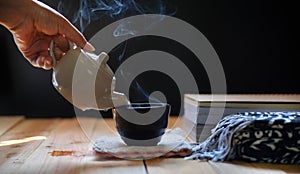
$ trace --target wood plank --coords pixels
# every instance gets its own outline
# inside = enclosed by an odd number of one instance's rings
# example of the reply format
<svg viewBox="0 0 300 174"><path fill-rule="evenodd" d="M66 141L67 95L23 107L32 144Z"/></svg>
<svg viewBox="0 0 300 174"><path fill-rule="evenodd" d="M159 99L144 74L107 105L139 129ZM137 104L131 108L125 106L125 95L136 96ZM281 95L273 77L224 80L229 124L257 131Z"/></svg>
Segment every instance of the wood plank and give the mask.
<svg viewBox="0 0 300 174"><path fill-rule="evenodd" d="M183 117L181 116L170 116L168 120L168 127L169 129L173 129L177 127L183 128Z"/></svg>
<svg viewBox="0 0 300 174"><path fill-rule="evenodd" d="M80 173L128 173L132 174L137 173L191 173L206 173L210 174L221 173L241 173L245 174L249 173L270 173L274 174L281 173L300 173L299 165L282 165L251 163L232 162L228 163L214 162L202 162L195 160L184 160L181 158L158 158L145 161L147 169L141 160L133 161L111 158L107 158L94 154L91 148L93 140L100 136L117 135L114 120L110 119L85 118L80 119L27 119L12 127L0 137L0 173ZM31 140L27 138L42 136L47 139L41 139ZM174 119L170 119L170 126L174 125ZM7 145L7 142L13 142L16 144ZM29 140L22 143L19 140ZM17 140L19 141L9 141L11 140Z"/></svg>
<svg viewBox="0 0 300 174"><path fill-rule="evenodd" d="M179 173L199 173L203 172L209 174L215 174L215 170L206 162L202 162L194 160L185 160L182 158L157 158L155 159L146 160L145 162L147 167L147 169L150 174L153 173L155 174L160 173L168 174ZM169 129L173 129L177 127L181 127L182 129L182 117L171 117L169 118L168 127ZM187 138L187 133L186 136Z"/></svg>
<svg viewBox="0 0 300 174"><path fill-rule="evenodd" d="M41 144L47 137L49 133L55 126L58 123L59 119L47 119L49 120L41 119L26 119L0 137L0 171L4 173L10 173L17 170L26 160Z"/></svg>
<svg viewBox="0 0 300 174"><path fill-rule="evenodd" d="M106 134L107 131L103 125L105 120L99 119L90 119L90 118L84 121L81 120L79 125L76 119L63 119L60 123L51 133L48 137L26 161L17 172L34 173L76 173L115 173L132 173L137 170L137 173L146 173L142 163L137 161L118 160L114 159L110 160L105 159L103 160L98 158L93 152L91 148L91 143L89 135L93 135L94 132ZM84 124L90 125L90 128L83 131ZM56 156L52 156L48 154L55 151L57 152Z"/></svg>
<svg viewBox="0 0 300 174"><path fill-rule="evenodd" d="M118 173L127 174L132 174L136 173L139 174L146 173L146 170L142 160L133 160L133 161L122 159L104 159L100 157L102 156L97 156L97 157L92 160L93 159L86 158L84 164L84 168L85 169L80 172L85 174L96 173L113 173L120 174ZM91 136L92 142L93 142L100 136L118 136L118 133L117 133L115 121L112 119L97 119L95 120L96 124L94 131Z"/></svg>
<svg viewBox="0 0 300 174"><path fill-rule="evenodd" d="M115 159L116 160L91 161L93 160L85 161L84 164L84 168L81 168L81 169L80 173L87 174L94 174L98 173L105 174L147 174L142 161L141 160L135 161L123 160L119 160Z"/></svg>
<svg viewBox="0 0 300 174"><path fill-rule="evenodd" d="M215 170L206 162L202 162L194 160L184 160L181 158L159 158L155 159L147 160L146 163L147 169L149 174L158 174L162 173L165 174L184 173L199 173L212 174L216 174Z"/></svg>
<svg viewBox="0 0 300 174"><path fill-rule="evenodd" d="M209 164L217 171L217 173L224 173L241 174L239 173L248 174L254 174L252 173L259 174L275 174L294 173L300 173L300 171L299 166L295 165L281 165L277 164L255 163L235 162L211 162L210 160Z"/></svg>
<svg viewBox="0 0 300 174"><path fill-rule="evenodd" d="M284 173L295 174L300 173L300 165L292 165L276 164L272 164L256 163L252 163L251 165L256 168L262 170L275 169L280 170L286 172Z"/></svg>
<svg viewBox="0 0 300 174"><path fill-rule="evenodd" d="M25 162L16 173L79 173L78 171L80 168L80 162L83 158L83 156L76 157L76 156L51 156L50 152L57 151L68 153L72 151L76 152L79 151L83 151L87 150L88 140L81 129L76 119L62 119L58 124L55 129L53 129L46 139L32 154ZM69 153L71 155L74 153Z"/></svg>
<svg viewBox="0 0 300 174"><path fill-rule="evenodd" d="M95 119L96 124L92 134L91 136L93 140L100 136L118 136L118 134L116 128L116 124L114 120L112 119L105 119L97 118L99 119Z"/></svg>
<svg viewBox="0 0 300 174"><path fill-rule="evenodd" d="M172 158L166 159L161 158L157 159L146 160L146 163L149 174L154 173L154 174L161 173L167 174L180 173L201 173L201 172L209 174L228 174L226 173L235 174L241 174L239 173L248 174L283 174L288 173L292 174L300 173L300 165L288 165L256 163L232 162L203 162L195 160L185 160L178 158Z"/></svg>
<svg viewBox="0 0 300 174"><path fill-rule="evenodd" d="M24 119L24 116L0 116L0 136L2 135L11 128L17 124Z"/></svg>
<svg viewBox="0 0 300 174"><path fill-rule="evenodd" d="M183 128L184 127L183 122L184 124L183 119L183 117L181 116L170 116L168 122L168 129L174 129L178 127L182 129L183 133L186 138L186 141L189 142L193 142L193 139L189 137L190 132L186 132Z"/></svg>

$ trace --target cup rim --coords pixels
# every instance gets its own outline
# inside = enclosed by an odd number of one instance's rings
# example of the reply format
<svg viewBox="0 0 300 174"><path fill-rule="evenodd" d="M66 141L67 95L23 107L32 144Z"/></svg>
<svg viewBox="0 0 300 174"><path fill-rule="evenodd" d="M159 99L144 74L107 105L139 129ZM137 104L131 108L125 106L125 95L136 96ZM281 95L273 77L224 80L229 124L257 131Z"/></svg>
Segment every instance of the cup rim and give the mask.
<svg viewBox="0 0 300 174"><path fill-rule="evenodd" d="M123 109L121 108L125 109L123 108L132 109L139 109L137 108L146 109L150 107L143 107L143 105L148 106L155 106L151 108L159 108L166 107L170 107L170 104L163 102L136 102L138 103L133 103L121 105L115 107L112 109ZM135 107L131 105L136 105L139 107Z"/></svg>

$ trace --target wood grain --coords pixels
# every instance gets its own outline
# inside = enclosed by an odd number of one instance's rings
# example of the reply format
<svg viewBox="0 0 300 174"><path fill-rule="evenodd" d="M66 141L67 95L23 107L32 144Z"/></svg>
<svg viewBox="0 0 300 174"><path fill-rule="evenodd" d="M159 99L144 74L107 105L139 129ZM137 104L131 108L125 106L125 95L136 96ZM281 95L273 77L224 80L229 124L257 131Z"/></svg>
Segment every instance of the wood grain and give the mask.
<svg viewBox="0 0 300 174"><path fill-rule="evenodd" d="M286 174L284 173L293 174L300 174L300 165L291 165L275 164L257 163L235 162L214 162L208 161L210 162L203 161L187 160L172 158L163 159L159 158L155 159L147 160L146 163L147 169L150 174L162 173L166 174L183 173L194 173L217 174L249 174Z"/></svg>
<svg viewBox="0 0 300 174"><path fill-rule="evenodd" d="M9 145L0 146L0 171L4 173L13 173L17 171L27 160L31 155L35 153L37 149L41 144L48 136L50 131L55 127L56 123L58 123L59 119L26 119L15 126L0 137L0 142L10 142L13 144ZM21 141L33 137L45 137L40 139L29 141L24 141L22 144ZM19 143L15 143L15 141L18 142Z"/></svg>
<svg viewBox="0 0 300 174"><path fill-rule="evenodd" d="M299 165L281 165L254 163L232 162L206 162L194 160L184 160L181 158L157 158L144 161L140 160L133 161L114 158L109 158L95 153L92 149L93 142L100 136L118 135L115 128L115 123L113 119L105 119L84 117L78 118L58 119L26 119L20 120L12 117L5 121L11 125L1 129L3 133L0 136L0 173L67 173L83 173L87 174L94 173L124 173L132 174L137 173L156 174L161 173L165 174L190 173L205 173L209 174L236 173L250 174L257 173L271 174L288 173L300 173L300 169ZM176 117L171 117L169 121L169 128L180 127L181 124ZM44 137L44 139L32 140L21 143L19 140L27 140L31 137ZM4 142L15 142L15 144L8 145ZM3 123L0 116L0 123Z"/></svg>
<svg viewBox="0 0 300 174"><path fill-rule="evenodd" d="M214 174L216 173L214 169L206 162L201 162L193 160L184 160L181 158L169 158L167 159L160 158L156 159L146 160L147 169L150 174L162 174L160 173L167 174L173 174L177 173L179 174L188 173L186 174L193 173L197 173Z"/></svg>
<svg viewBox="0 0 300 174"><path fill-rule="evenodd" d="M36 150L26 161L19 170L20 173L25 171L28 173L53 173L54 171L58 171L54 173L79 173L81 166L80 164L84 157L85 156L78 156L80 157L72 156L60 156L54 157L48 154L55 150L68 151L82 151L84 152L88 150L88 146L89 142L87 138L81 129L76 119L62 119L58 124L55 129L52 130L47 138Z"/></svg>
<svg viewBox="0 0 300 174"><path fill-rule="evenodd" d="M255 163L235 162L211 162L210 160L209 164L220 174L228 174L226 173L239 174L239 173L246 174L283 174L288 172L287 170L280 167L282 165L272 164L261 164ZM297 165L290 165L290 167L295 166ZM298 172L299 174L299 169Z"/></svg>
<svg viewBox="0 0 300 174"><path fill-rule="evenodd" d="M136 173L141 174L146 173L145 167L142 160L137 160L133 161L121 159L114 158L110 159L107 159L99 154L92 158L85 158L84 165L84 170L81 171L81 173L113 173L132 174ZM116 130L116 125L114 120L112 119L102 119L98 118L94 120L95 124L94 130L93 131L90 137L91 142L95 142L96 138L100 136L118 136L118 134Z"/></svg>
<svg viewBox="0 0 300 174"><path fill-rule="evenodd" d="M300 174L300 165L290 165L278 164L274 164L258 163L253 163L252 162L251 167L255 168L259 170L270 170L275 169L279 171L284 171L285 173L294 174Z"/></svg>
<svg viewBox="0 0 300 174"><path fill-rule="evenodd" d="M24 116L0 116L0 136L2 135L11 128L24 119Z"/></svg>
<svg viewBox="0 0 300 174"><path fill-rule="evenodd" d="M17 173L54 173L52 172L65 174L70 173L121 173L131 173L135 171L135 173L144 173L145 169L142 161L131 161L115 159L109 159L101 158L92 151L90 137L93 135L98 136L99 134L107 135L108 133L107 127L102 126L106 124L104 119L86 118L79 120L75 119L63 119L58 124L41 144L28 158L17 171ZM53 151L60 151L63 155L53 156L51 155Z"/></svg>

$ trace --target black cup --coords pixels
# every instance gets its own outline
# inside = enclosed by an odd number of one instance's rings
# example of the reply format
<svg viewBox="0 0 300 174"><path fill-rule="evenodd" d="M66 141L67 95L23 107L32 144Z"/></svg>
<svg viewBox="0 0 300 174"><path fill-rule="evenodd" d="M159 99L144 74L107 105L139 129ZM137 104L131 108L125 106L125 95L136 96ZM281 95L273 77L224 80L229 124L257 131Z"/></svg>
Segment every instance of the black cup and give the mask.
<svg viewBox="0 0 300 174"><path fill-rule="evenodd" d="M119 106L113 109L113 115L115 119L116 123L116 127L118 132L122 139L127 145L132 146L132 145L139 146L154 146L158 144L161 140L162 135L164 134L168 124L168 119L170 112L171 105L165 103L132 103L128 105Z"/></svg>

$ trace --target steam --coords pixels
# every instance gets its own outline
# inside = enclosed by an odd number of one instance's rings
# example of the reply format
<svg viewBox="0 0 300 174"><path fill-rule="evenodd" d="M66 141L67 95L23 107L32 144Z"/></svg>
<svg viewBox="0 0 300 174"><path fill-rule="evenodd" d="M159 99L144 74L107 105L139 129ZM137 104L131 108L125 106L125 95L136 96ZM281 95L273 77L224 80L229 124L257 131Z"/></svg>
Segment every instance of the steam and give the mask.
<svg viewBox="0 0 300 174"><path fill-rule="evenodd" d="M147 14L168 14L172 15L177 10L171 10L171 12L167 12L167 3L162 0L76 0L78 1L72 0L60 0L58 4L58 11L69 18L72 23L80 27L81 33L85 30L87 26L93 22L102 18L106 18L108 17L112 19L116 19L125 16L123 15ZM134 32L130 30L131 34L134 34Z"/></svg>
<svg viewBox="0 0 300 174"><path fill-rule="evenodd" d="M110 20L112 21L117 20L123 17L127 17L132 15L145 14L155 14L174 15L176 11L176 7L169 3L163 0L75 0L60 0L58 6L58 11L68 18L75 26L79 27L80 31L84 32L87 27L94 22L99 20L99 22ZM139 93L139 96L142 101L157 102L165 101L165 98L159 92L155 92L150 94L144 90L142 86L135 80L132 82L134 90ZM119 24L116 28L112 33L114 37L118 37L130 35L134 36L138 34L139 31L135 29L136 27L134 21L130 21L128 22ZM124 44L119 45L117 49L123 49L117 59L120 63L123 61L127 50L127 42L122 43ZM131 73L122 71L122 78L118 79L127 84L127 77ZM160 18L151 23L147 23L144 29L156 26L154 25L164 19Z"/></svg>
<svg viewBox="0 0 300 174"><path fill-rule="evenodd" d="M141 92L143 99L144 97L144 101L147 100L148 100L149 103L155 103L166 102L166 98L158 91L156 91L150 94L143 89L140 84L136 81L134 81L136 90L140 91L140 94Z"/></svg>
<svg viewBox="0 0 300 174"><path fill-rule="evenodd" d="M135 27L132 27L132 23L130 22L125 22L127 23L122 23L118 25L118 27L114 30L113 35L113 36L117 37L129 35L133 35L134 36L138 34L138 31L133 28Z"/></svg>

